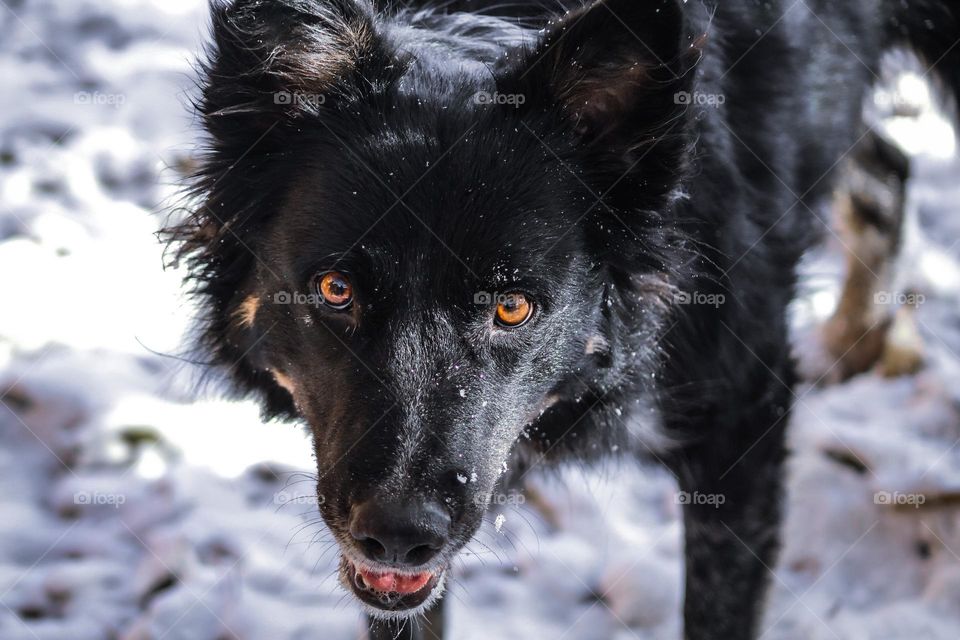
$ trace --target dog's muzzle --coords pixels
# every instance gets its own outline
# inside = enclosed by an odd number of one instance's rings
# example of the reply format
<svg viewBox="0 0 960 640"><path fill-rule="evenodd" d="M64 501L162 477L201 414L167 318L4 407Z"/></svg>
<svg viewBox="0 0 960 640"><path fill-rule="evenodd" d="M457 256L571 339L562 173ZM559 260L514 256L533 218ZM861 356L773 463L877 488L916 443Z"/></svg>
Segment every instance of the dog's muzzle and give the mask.
<svg viewBox="0 0 960 640"><path fill-rule="evenodd" d="M341 579L362 602L382 612L408 612L432 601L441 592L445 568L437 566L436 559L449 541L451 518L448 512L438 503L428 500L414 500L402 501L374 497L352 507L348 530L352 539L352 550L345 550L341 564Z"/></svg>

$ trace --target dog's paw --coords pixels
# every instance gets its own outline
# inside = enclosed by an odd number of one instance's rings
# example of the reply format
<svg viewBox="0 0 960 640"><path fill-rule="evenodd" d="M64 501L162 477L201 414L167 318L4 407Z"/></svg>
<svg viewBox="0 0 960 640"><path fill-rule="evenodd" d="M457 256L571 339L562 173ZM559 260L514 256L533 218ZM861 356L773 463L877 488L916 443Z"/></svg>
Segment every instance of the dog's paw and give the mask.
<svg viewBox="0 0 960 640"><path fill-rule="evenodd" d="M922 368L924 361L924 347L922 338L919 331L914 313L914 308L906 306L898 309L895 317L885 336L883 352L879 362L880 373L886 377L894 377L914 374Z"/></svg>

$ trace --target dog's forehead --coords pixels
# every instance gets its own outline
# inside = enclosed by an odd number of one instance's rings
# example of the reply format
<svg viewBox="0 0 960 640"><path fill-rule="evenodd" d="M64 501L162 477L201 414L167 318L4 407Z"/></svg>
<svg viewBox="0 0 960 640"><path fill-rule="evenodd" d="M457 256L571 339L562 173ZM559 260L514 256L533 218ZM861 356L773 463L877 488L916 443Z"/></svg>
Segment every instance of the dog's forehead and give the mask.
<svg viewBox="0 0 960 640"><path fill-rule="evenodd" d="M289 200L301 223L293 227L295 238L312 241L326 255L356 252L379 255L379 259L412 264L418 257L429 256L434 263L448 262L458 270L474 271L504 269L550 249L571 236L578 216L576 199L568 192L573 176L566 176L535 138L506 140L502 132L474 132L468 123L462 130L419 127L384 127L351 140L337 155L306 174L293 189Z"/></svg>

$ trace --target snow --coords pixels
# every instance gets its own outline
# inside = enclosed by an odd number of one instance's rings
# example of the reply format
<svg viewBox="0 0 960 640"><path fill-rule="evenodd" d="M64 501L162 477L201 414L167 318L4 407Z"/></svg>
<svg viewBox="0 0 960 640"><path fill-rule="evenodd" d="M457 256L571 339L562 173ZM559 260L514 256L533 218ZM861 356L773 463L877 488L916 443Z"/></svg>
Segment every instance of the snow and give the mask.
<svg viewBox="0 0 960 640"><path fill-rule="evenodd" d="M361 614L335 583L336 551L317 517L309 439L298 425L259 422L256 406L193 393L197 372L190 364L157 354L180 354L194 310L181 294L179 271L162 269L162 250L152 235L163 221L157 211L176 198L174 170L189 158L196 132L188 107L193 57L205 28L204 8L195 0L22 0L0 10L0 70L5 80L0 129L0 376L0 638L18 639L357 638ZM956 497L960 491L960 229L957 150L946 119L929 109L930 94L915 73L892 83L901 99L924 105L921 117L889 116L887 129L917 155L901 287L924 295L916 314L927 349L927 367L916 376L888 380L869 373L837 386L801 387L792 429L788 512L783 553L774 575L764 639L956 638L960 633L960 533ZM597 470L572 468L555 477L532 477L536 499L500 502L453 570L450 603L451 638L658 639L678 636L682 572L680 500L668 471L614 462ZM840 249L832 242L806 263L804 296L795 306L798 352L815 353L809 329L833 310L840 279Z"/></svg>

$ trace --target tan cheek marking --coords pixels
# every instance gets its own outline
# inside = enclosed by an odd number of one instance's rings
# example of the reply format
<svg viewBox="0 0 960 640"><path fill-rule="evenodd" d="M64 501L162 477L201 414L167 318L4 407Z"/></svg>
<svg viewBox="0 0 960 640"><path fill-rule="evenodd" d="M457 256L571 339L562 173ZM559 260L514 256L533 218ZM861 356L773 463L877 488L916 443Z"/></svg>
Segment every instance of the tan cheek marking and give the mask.
<svg viewBox="0 0 960 640"><path fill-rule="evenodd" d="M545 398L540 408L540 412L542 413L557 404L561 399L559 395L550 395Z"/></svg>
<svg viewBox="0 0 960 640"><path fill-rule="evenodd" d="M602 353L606 351L608 347L607 341L601 336L597 335L595 336L591 336L586 343L585 350L585 355L592 355L598 353Z"/></svg>
<svg viewBox="0 0 960 640"><path fill-rule="evenodd" d="M559 395L548 395L534 411L532 411L525 421L525 426L533 423L537 420L549 409L560 401L561 399Z"/></svg>
<svg viewBox="0 0 960 640"><path fill-rule="evenodd" d="M235 315L241 327L245 328L249 328L253 326L260 304L260 298L256 295L251 295L242 302L236 310Z"/></svg>
<svg viewBox="0 0 960 640"><path fill-rule="evenodd" d="M279 386L280 386L289 392L291 396L295 396L295 385L292 379L285 374L277 371L271 371L271 373Z"/></svg>

